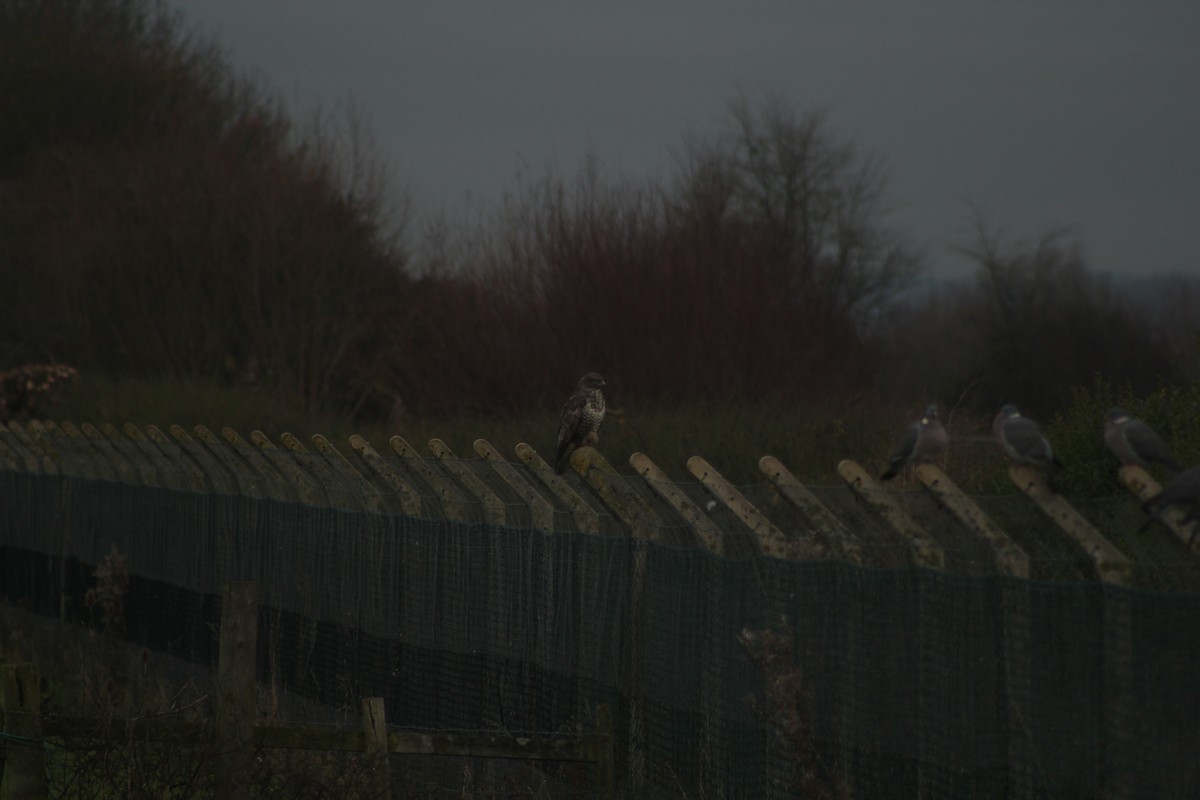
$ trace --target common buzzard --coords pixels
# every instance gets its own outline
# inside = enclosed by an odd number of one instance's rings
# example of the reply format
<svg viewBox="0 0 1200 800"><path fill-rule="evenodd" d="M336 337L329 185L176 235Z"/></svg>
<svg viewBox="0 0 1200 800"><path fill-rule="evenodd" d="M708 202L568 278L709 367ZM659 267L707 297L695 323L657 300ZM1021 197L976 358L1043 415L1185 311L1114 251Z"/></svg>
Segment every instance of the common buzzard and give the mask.
<svg viewBox="0 0 1200 800"><path fill-rule="evenodd" d="M605 416L606 404L601 388L606 385L604 380L598 373L590 372L578 380L577 389L564 404L558 430L555 472L561 474L565 469L574 450L582 446L593 446L598 440L598 434Z"/></svg>

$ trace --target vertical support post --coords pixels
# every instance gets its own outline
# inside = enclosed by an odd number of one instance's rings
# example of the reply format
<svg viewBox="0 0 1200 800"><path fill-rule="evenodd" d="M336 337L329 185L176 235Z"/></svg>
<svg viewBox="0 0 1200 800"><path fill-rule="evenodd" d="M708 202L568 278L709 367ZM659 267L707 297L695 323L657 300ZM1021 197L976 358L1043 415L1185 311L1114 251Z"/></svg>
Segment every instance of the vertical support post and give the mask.
<svg viewBox="0 0 1200 800"><path fill-rule="evenodd" d="M596 796L602 798L615 798L615 740L612 707L606 703L597 707L597 733L602 737L600 753L598 755L596 771Z"/></svg>
<svg viewBox="0 0 1200 800"><path fill-rule="evenodd" d="M620 774L623 780L622 795L631 798L647 798L647 767L644 743L645 733L645 642L648 626L644 610L648 553L646 539L633 536L628 539L630 564L630 583L626 618L624 623L622 654L619 681L623 703L625 707L620 734Z"/></svg>
<svg viewBox="0 0 1200 800"><path fill-rule="evenodd" d="M391 784L389 755L390 751L386 726L384 697L372 697L363 699L362 704L365 739L365 750L368 768L372 774L371 796L377 800L391 800L390 790Z"/></svg>
<svg viewBox="0 0 1200 800"><path fill-rule="evenodd" d="M1103 762L1104 782L1108 796L1117 800L1131 800L1140 794L1136 779L1140 765L1132 754L1137 753L1136 730L1139 717L1135 687L1135 655L1132 641L1133 613L1131 594L1120 587L1108 585L1104 587L1104 758Z"/></svg>
<svg viewBox="0 0 1200 800"><path fill-rule="evenodd" d="M993 786L997 793L1015 797L1035 796L1038 789L1035 771L1012 769L1012 765L1037 764L1040 755L1029 722L1034 691L1033 652L1031 637L1032 606L1029 581L1022 579L1003 579L997 583L1002 612L1000 639L1002 651L998 666L1003 687L1003 706L997 709L998 742L1002 743L1009 768L1004 787Z"/></svg>
<svg viewBox="0 0 1200 800"><path fill-rule="evenodd" d="M216 764L216 796L233 800L242 800L250 796L250 778L252 754L252 737L256 715L256 653L258 608L257 604L258 586L253 582L231 582L224 585L219 643L217 715L215 729L217 755Z"/></svg>
<svg viewBox="0 0 1200 800"><path fill-rule="evenodd" d="M33 664L24 663L0 666L0 719L3 723L3 730L10 735L5 744L5 758L3 776L0 780L0 800L42 800L48 796L40 711L40 686L36 668Z"/></svg>

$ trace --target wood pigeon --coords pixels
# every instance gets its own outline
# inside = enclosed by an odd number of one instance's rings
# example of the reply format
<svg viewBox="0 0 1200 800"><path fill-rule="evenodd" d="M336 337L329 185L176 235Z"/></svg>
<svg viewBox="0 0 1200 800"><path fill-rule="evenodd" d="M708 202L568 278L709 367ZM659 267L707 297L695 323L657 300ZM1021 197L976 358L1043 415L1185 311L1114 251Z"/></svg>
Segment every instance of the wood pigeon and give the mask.
<svg viewBox="0 0 1200 800"><path fill-rule="evenodd" d="M938 417L937 406L931 404L927 408L923 417L911 423L907 426L890 459L888 468L879 477L885 481L894 478L905 465L933 459L946 451L948 444L948 436Z"/></svg>
<svg viewBox="0 0 1200 800"><path fill-rule="evenodd" d="M1004 405L993 421L992 432L1004 453L1015 463L1030 465L1042 470L1051 489L1054 490L1054 472L1063 466L1055 456L1051 445L1035 422L1021 415L1014 405Z"/></svg>
<svg viewBox="0 0 1200 800"><path fill-rule="evenodd" d="M1122 465L1133 464L1148 468L1152 463L1160 464L1174 473L1181 469L1171 456L1168 446L1152 428L1139 419L1133 417L1122 408L1114 407L1109 411L1104 424L1104 443Z"/></svg>
<svg viewBox="0 0 1200 800"><path fill-rule="evenodd" d="M1186 512L1182 520L1183 524L1193 523L1194 527L1188 544L1189 548L1200 529L1200 465L1196 465L1176 474L1164 487L1162 491L1144 503L1144 508L1150 516L1139 529L1139 533L1143 531L1159 518L1170 506L1180 506Z"/></svg>

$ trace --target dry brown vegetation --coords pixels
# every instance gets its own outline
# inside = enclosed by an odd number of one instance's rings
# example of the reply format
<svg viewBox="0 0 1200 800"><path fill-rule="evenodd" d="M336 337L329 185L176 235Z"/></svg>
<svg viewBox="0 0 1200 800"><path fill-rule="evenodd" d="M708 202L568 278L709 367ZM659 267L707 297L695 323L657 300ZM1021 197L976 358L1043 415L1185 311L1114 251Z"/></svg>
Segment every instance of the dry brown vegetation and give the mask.
<svg viewBox="0 0 1200 800"><path fill-rule="evenodd" d="M822 114L796 111L780 98L733 100L720 135L685 140L667 180L611 180L591 158L572 176L522 177L502 204L461 225L429 220L416 237L403 208L390 208L386 174L361 120L299 127L269 91L235 76L213 45L184 34L185 22L144 1L0 0L0 117L11 122L0 129L0 275L12 299L0 324L0 369L49 360L72 364L84 377L228 386L304 416L397 426L463 417L496 420L552 416L579 374L595 369L607 375L613 404L654 415L681 405L744 404L837 425L899 424L931 400L984 418L1009 401L1047 420L1099 376L1137 396L1200 376L1195 329L1200 290L1183 280L1140 304L1088 268L1079 243L1062 234L1023 244L981 220L960 247L976 279L917 292L918 248L890 221L887 177L879 159L838 138ZM208 419L209 424L256 425L258 420Z"/></svg>

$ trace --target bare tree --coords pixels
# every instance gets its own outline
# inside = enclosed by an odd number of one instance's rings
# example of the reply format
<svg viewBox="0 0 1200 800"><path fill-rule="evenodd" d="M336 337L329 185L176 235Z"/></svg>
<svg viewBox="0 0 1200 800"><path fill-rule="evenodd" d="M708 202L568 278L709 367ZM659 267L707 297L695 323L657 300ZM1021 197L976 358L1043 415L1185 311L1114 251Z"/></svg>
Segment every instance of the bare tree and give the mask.
<svg viewBox="0 0 1200 800"><path fill-rule="evenodd" d="M975 289L960 296L954 327L943 335L956 341L962 355L960 379L971 385L980 405L992 407L1011 400L1044 417L1064 407L1072 387L1089 385L1099 375L1146 392L1175 373L1170 360L1147 319L1112 286L1110 280L1089 270L1080 247L1065 231L1051 231L1032 244L1009 242L1002 233L990 229L976 213L976 242L960 250L977 264Z"/></svg>
<svg viewBox="0 0 1200 800"><path fill-rule="evenodd" d="M918 258L897 230L887 226L887 177L879 159L833 137L821 112L800 113L775 96L755 106L742 94L730 104L727 134L713 142L689 139L678 162L675 211L703 221L711 227L736 223L752 227L759 237L760 254L777 289L799 310L822 319L846 316L861 325L919 270Z"/></svg>

